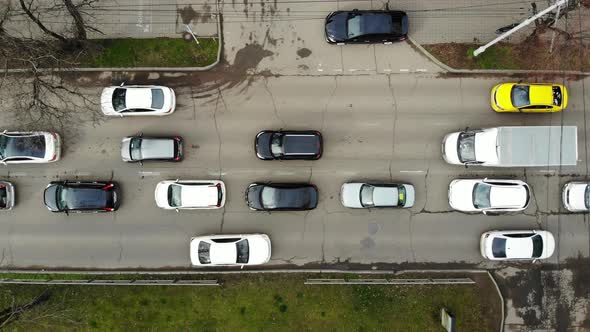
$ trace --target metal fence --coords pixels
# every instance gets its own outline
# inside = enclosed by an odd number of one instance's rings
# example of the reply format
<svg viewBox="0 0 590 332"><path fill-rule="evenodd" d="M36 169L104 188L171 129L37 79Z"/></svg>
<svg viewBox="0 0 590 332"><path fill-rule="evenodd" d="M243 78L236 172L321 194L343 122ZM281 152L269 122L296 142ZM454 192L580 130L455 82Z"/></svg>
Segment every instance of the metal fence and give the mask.
<svg viewBox="0 0 590 332"><path fill-rule="evenodd" d="M322 284L335 285L433 285L456 284L475 284L475 281L469 278L446 278L442 279L307 279L305 282L306 285L318 285Z"/></svg>
<svg viewBox="0 0 590 332"><path fill-rule="evenodd" d="M70 280L48 279L0 279L0 284L14 284L47 285L92 285L131 286L135 285L140 286L154 285L163 286L220 286L218 280L130 280L116 280L86 279Z"/></svg>

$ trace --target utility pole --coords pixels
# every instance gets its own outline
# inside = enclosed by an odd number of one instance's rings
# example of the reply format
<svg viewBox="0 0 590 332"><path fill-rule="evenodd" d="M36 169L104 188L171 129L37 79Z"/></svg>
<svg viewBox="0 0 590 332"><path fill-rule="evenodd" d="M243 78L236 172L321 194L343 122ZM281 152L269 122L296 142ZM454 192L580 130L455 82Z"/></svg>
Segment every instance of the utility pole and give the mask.
<svg viewBox="0 0 590 332"><path fill-rule="evenodd" d="M487 44L480 47L473 52L474 56L477 56L482 53L488 48L493 45L499 42L526 26L533 22L544 15L552 11L557 8L560 8L562 5L567 4L568 0L558 0L556 3L550 6L533 16L527 19L515 27L499 36Z"/></svg>

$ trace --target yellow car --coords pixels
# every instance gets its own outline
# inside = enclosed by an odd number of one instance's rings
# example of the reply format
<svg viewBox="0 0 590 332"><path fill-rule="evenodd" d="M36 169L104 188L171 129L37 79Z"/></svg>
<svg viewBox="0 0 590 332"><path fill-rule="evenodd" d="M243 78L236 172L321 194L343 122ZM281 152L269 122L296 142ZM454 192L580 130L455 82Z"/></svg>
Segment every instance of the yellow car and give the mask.
<svg viewBox="0 0 590 332"><path fill-rule="evenodd" d="M497 112L558 112L566 108L568 99L567 89L563 85L555 84L531 83L502 83L493 87L491 94L491 104L493 109Z"/></svg>

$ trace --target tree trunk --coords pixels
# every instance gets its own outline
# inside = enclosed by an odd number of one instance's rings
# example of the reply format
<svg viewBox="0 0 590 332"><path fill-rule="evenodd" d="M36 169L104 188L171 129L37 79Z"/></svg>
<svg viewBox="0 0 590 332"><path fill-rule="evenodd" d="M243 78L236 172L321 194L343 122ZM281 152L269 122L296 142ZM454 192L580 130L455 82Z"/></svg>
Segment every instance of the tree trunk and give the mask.
<svg viewBox="0 0 590 332"><path fill-rule="evenodd" d="M76 30L76 38L79 41L83 41L87 40L87 35L85 26L84 21L78 9L72 2L72 0L63 0L64 3L68 11L72 17L74 21L74 25Z"/></svg>

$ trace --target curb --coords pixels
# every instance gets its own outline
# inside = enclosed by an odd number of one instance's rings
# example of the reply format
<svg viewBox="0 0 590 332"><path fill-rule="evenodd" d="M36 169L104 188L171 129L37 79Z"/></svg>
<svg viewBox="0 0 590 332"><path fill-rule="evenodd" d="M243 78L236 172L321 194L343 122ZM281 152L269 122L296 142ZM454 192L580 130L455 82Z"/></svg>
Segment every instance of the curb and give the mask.
<svg viewBox="0 0 590 332"><path fill-rule="evenodd" d="M581 71L563 70L514 70L492 69L487 70L481 69L477 69L473 70L469 69L455 69L443 63L429 52L422 46L409 36L407 40L420 51L425 56L434 63L445 71L452 74L525 74L554 74L569 75L590 76L590 72Z"/></svg>
<svg viewBox="0 0 590 332"><path fill-rule="evenodd" d="M132 71L137 72L196 72L209 70L220 63L223 46L223 39L221 25L222 16L219 9L219 1L216 1L217 21L217 37L207 37L210 38L216 38L219 42L216 59L212 64L202 67L119 67L111 68L113 67L90 68L69 68L56 70L60 72L128 72ZM15 68L13 69L6 69L4 72L9 74L27 72L28 69ZM38 72L46 72L51 71L51 68L41 68Z"/></svg>

